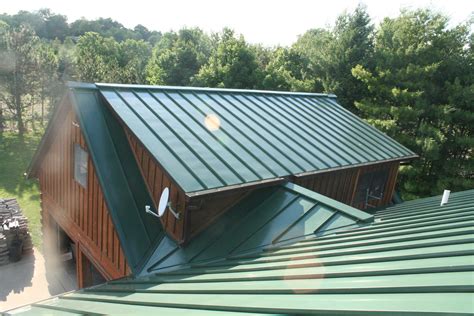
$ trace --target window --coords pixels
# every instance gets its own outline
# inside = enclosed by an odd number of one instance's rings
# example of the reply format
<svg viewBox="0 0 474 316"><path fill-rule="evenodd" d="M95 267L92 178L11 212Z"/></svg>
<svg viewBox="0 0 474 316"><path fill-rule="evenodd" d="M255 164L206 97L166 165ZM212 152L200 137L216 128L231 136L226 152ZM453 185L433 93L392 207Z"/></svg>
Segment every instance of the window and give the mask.
<svg viewBox="0 0 474 316"><path fill-rule="evenodd" d="M88 158L88 154L79 144L75 144L74 147L74 176L75 180L85 188L87 187L87 178Z"/></svg>
<svg viewBox="0 0 474 316"><path fill-rule="evenodd" d="M353 204L357 205L362 203L364 208L374 206L370 203L381 200L383 196L385 190L385 186L388 179L389 174L387 169L382 169L384 170L379 170L368 172L360 176L355 197Z"/></svg>

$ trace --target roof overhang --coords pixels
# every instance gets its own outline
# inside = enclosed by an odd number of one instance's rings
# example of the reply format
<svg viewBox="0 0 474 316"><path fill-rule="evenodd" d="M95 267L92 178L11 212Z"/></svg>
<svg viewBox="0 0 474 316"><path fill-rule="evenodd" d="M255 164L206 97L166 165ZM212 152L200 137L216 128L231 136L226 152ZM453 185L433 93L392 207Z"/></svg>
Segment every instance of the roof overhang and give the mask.
<svg viewBox="0 0 474 316"><path fill-rule="evenodd" d="M293 176L297 178L306 177L319 174L335 171L346 170L355 168L359 168L369 166L379 165L387 163L395 162L399 162L401 164L409 164L412 160L420 158L417 154L413 155L397 158L370 162L358 164L349 165L335 168L325 169L297 174Z"/></svg>

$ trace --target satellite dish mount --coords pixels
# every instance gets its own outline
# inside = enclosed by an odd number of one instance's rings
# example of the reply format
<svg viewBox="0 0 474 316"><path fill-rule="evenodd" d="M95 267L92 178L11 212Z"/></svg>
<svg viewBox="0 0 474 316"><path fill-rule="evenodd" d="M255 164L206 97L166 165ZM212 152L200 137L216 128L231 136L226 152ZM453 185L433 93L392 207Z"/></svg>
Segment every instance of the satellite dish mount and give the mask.
<svg viewBox="0 0 474 316"><path fill-rule="evenodd" d="M178 219L180 218L180 214L174 210L169 199L169 188L167 187L166 186L161 195L158 206L158 213L151 211L151 207L148 205L145 206L145 209L146 213L150 214L158 218L162 217L164 214L167 208L168 208L175 218Z"/></svg>

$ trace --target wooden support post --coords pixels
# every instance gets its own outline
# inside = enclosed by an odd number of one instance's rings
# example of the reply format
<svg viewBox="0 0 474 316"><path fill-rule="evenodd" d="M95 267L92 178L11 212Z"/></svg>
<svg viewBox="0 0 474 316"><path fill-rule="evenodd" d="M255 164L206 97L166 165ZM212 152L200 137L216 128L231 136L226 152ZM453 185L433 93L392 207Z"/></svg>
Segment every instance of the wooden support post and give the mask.
<svg viewBox="0 0 474 316"><path fill-rule="evenodd" d="M357 172L356 177L354 183L352 192L349 205L356 207L358 206L354 205L355 193L356 195L358 184L359 186L359 178L361 171L361 169L358 169Z"/></svg>
<svg viewBox="0 0 474 316"><path fill-rule="evenodd" d="M79 288L83 288L88 287L93 285L92 270L91 263L87 257L83 252L79 243L79 241L76 245L76 263L77 279L77 283Z"/></svg>

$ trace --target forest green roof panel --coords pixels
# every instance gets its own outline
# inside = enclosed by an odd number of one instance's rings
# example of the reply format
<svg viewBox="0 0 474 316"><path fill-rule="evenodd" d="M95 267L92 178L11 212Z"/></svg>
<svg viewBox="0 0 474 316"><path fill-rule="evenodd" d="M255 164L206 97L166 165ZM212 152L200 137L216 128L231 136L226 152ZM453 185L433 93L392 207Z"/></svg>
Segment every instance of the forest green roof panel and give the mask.
<svg viewBox="0 0 474 316"><path fill-rule="evenodd" d="M276 244L251 252L226 254L222 259L192 263L184 268L137 277L113 281L103 285L67 294L17 310L11 313L105 313L126 312L133 309L133 313L196 314L244 313L347 315L473 315L474 309L474 190L451 194L448 204L440 206L441 196L407 202L376 211L374 223L360 227L357 226L321 236L311 235L290 244ZM284 190L298 190L297 186L287 185ZM220 237L215 242L225 243Z"/></svg>
<svg viewBox="0 0 474 316"><path fill-rule="evenodd" d="M307 236L325 235L343 229L365 225L373 220L373 215L356 209L294 184L289 183L280 185L259 189L249 195L224 214L219 220L197 236L185 247L179 247L175 244L165 240L158 246L141 273L147 274L166 269L176 269L181 266L188 266L197 263L244 253L279 243L293 242Z"/></svg>
<svg viewBox="0 0 474 316"><path fill-rule="evenodd" d="M416 157L414 153L360 119L340 106L332 96L320 94L259 91L128 85L96 84L102 96L123 122L186 193L200 192L229 186L256 183L262 181L326 170L390 160L406 160Z"/></svg>
<svg viewBox="0 0 474 316"><path fill-rule="evenodd" d="M102 102L97 90L75 88L70 95L76 113L99 181L113 222L128 264L134 273L138 273L149 253L164 236L164 232L161 226L149 221L144 211L146 205L153 205L152 200L149 194L131 149L127 142L122 141L126 138L123 129L106 106Z"/></svg>

